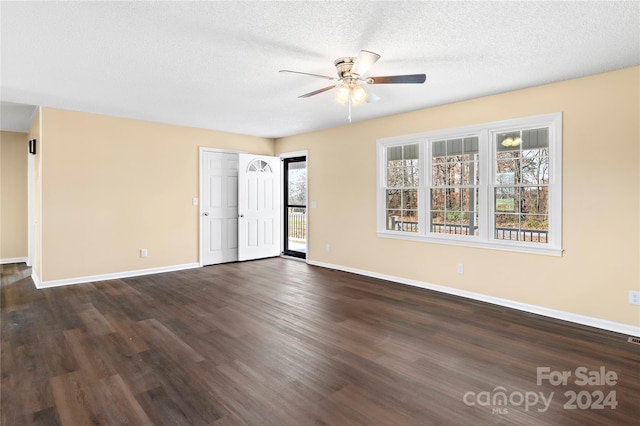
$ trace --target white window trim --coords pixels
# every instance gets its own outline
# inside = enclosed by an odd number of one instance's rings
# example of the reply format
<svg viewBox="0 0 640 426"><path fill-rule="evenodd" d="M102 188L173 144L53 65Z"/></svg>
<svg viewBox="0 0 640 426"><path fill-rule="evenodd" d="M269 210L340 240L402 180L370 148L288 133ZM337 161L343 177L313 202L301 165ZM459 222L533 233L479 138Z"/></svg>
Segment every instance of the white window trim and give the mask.
<svg viewBox="0 0 640 426"><path fill-rule="evenodd" d="M558 256L562 254L562 112L494 122L484 124L381 139L377 140L377 233L378 237L475 247ZM549 186L550 190L548 243L542 243L502 240L495 239L490 231L494 208L491 202L493 186L490 181L494 173L496 149L493 142L496 133L512 130L525 130L540 127L549 127ZM427 193L431 177L427 166L429 162L430 145L433 140L452 139L469 136L479 136L480 166L479 198L480 227L478 236L435 234L427 232L429 204ZM419 143L421 177L418 198L418 207L419 233L386 230L386 208L385 185L386 163L386 147Z"/></svg>

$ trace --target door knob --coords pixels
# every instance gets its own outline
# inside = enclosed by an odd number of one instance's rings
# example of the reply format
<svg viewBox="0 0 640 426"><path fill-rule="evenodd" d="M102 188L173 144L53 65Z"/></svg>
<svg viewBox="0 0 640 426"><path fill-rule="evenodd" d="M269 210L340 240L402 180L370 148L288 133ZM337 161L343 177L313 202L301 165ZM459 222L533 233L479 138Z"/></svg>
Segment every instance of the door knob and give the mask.
<svg viewBox="0 0 640 426"><path fill-rule="evenodd" d="M239 214L239 217L242 218L245 216L243 214Z"/></svg>
<svg viewBox="0 0 640 426"><path fill-rule="evenodd" d="M210 214L208 212L204 212L203 214L204 216L208 216Z"/></svg>

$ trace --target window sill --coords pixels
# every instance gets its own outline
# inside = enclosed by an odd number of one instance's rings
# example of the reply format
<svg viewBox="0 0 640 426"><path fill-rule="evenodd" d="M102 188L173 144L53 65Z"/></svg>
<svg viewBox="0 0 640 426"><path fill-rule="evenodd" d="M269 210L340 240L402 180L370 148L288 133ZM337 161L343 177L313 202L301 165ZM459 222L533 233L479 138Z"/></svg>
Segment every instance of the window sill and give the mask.
<svg viewBox="0 0 640 426"><path fill-rule="evenodd" d="M377 231L377 237L412 241L416 241L439 244L455 245L459 246L516 252L562 257L563 253L562 249L547 246L542 248L536 243L531 244L505 241L503 242L478 241L476 237L461 236L458 238L443 238L407 233L409 232L381 231Z"/></svg>

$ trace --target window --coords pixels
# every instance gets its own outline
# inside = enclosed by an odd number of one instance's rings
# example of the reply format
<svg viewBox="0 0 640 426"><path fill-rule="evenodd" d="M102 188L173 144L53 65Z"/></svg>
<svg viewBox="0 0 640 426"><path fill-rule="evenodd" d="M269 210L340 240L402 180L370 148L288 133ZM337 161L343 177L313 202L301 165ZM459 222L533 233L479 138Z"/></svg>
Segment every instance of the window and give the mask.
<svg viewBox="0 0 640 426"><path fill-rule="evenodd" d="M479 153L478 148L479 136L435 141L431 142L431 174L430 197L430 232L435 233L470 235L478 235L478 219Z"/></svg>
<svg viewBox="0 0 640 426"><path fill-rule="evenodd" d="M547 127L513 132L497 133L494 142L496 147L495 170L493 179L494 227L494 239L509 240L548 243L549 187L549 144Z"/></svg>
<svg viewBox="0 0 640 426"><path fill-rule="evenodd" d="M251 161L247 168L248 173L249 172L272 173L272 171L271 166L265 161L260 159L256 159L252 161Z"/></svg>
<svg viewBox="0 0 640 426"><path fill-rule="evenodd" d="M561 255L561 134L561 113L545 115L401 137L378 140L378 236Z"/></svg>
<svg viewBox="0 0 640 426"><path fill-rule="evenodd" d="M418 232L418 188L420 183L419 150L418 144L397 146L390 146L386 148L386 178L385 182L386 214L386 229L411 232Z"/></svg>

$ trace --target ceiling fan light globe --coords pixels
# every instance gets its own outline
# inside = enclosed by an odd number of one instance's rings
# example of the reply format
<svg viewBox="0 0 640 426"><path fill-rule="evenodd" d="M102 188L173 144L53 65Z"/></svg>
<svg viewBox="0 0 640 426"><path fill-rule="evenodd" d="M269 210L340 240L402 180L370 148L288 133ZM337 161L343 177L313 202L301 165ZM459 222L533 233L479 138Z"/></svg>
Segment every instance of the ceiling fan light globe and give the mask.
<svg viewBox="0 0 640 426"><path fill-rule="evenodd" d="M363 103L367 100L368 96L367 92L365 91L363 87L357 85L352 89L351 94L351 100L353 105L358 105Z"/></svg>
<svg viewBox="0 0 640 426"><path fill-rule="evenodd" d="M349 99L349 98L351 94L351 89L350 87L346 85L341 85L337 90L334 96L334 100L339 103L344 105Z"/></svg>

